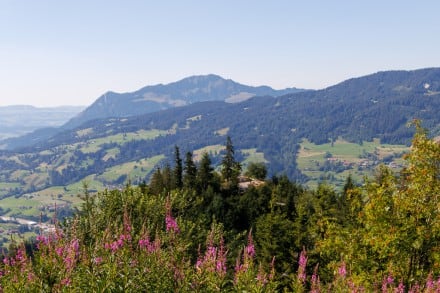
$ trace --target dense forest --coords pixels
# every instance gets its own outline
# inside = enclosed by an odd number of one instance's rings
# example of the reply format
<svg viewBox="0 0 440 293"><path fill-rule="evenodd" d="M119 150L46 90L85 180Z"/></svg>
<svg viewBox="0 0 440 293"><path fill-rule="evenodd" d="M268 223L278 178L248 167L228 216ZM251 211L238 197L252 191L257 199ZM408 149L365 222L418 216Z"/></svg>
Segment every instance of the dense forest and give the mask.
<svg viewBox="0 0 440 293"><path fill-rule="evenodd" d="M437 278L440 274L440 213L440 147L416 121L416 133L413 137L411 151L405 157L407 166L396 175L385 165L378 168L375 176L362 182L354 182L349 176L342 191L337 191L329 184L321 184L315 189L308 189L284 176L274 176L268 180L266 165L258 163L251 164L244 171L235 155L234 145L228 136L219 170L214 170L210 157L206 152L196 164L190 151L182 155L178 146L174 147L173 162L155 170L150 182L134 186L128 183L124 189L106 190L91 195L85 186L82 205L73 217L57 223L54 231L23 243L12 244L1 265L2 276L0 282L3 291L96 292L108 291L117 292L279 292L437 292L440 288Z"/></svg>

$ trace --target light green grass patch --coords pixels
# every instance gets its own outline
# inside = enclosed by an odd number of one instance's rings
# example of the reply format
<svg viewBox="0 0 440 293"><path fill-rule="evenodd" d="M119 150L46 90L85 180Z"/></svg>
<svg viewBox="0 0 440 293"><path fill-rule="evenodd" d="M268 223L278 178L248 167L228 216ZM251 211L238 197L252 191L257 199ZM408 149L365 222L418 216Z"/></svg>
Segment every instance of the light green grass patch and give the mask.
<svg viewBox="0 0 440 293"><path fill-rule="evenodd" d="M84 184L86 184L88 189L88 190L97 191L103 190L105 187L103 183L101 181L97 180L97 176L95 175L90 175L75 183L68 185L66 188L68 192L68 195L74 195L83 194L84 192Z"/></svg>
<svg viewBox="0 0 440 293"><path fill-rule="evenodd" d="M229 133L230 128L228 127L224 128L218 130L213 133L216 135L223 136L227 135L228 131Z"/></svg>
<svg viewBox="0 0 440 293"><path fill-rule="evenodd" d="M108 160L113 158L114 160L116 157L120 152L121 151L117 148L113 148L108 150L107 149L106 153L102 159L104 161L108 161Z"/></svg>
<svg viewBox="0 0 440 293"><path fill-rule="evenodd" d="M19 155L15 155L13 156L8 157L6 158L10 161L16 162L15 163L23 166L27 166L26 164L21 161Z"/></svg>
<svg viewBox="0 0 440 293"><path fill-rule="evenodd" d="M93 128L85 128L87 129L82 129L77 131L76 133L78 137L82 137L93 133L93 131L94 133Z"/></svg>
<svg viewBox="0 0 440 293"><path fill-rule="evenodd" d="M0 200L0 206L4 209L10 209L12 210L5 215L9 215L16 214L21 214L25 211L32 210L31 215L38 216L38 209L41 205L41 203L37 200L27 198L23 196L18 198L12 197L8 197Z"/></svg>
<svg viewBox="0 0 440 293"><path fill-rule="evenodd" d="M108 169L101 175L97 176L97 179L109 182L114 181L121 177L121 176L126 175L128 180L135 180L141 178L145 178L154 168L159 162L165 158L163 154L146 159L142 159L137 161L128 162L124 164L113 167Z"/></svg>
<svg viewBox="0 0 440 293"><path fill-rule="evenodd" d="M2 196L6 195L11 191L16 188L18 188L22 185L20 183L16 182L9 183L3 182L1 183L0 184L0 196Z"/></svg>
<svg viewBox="0 0 440 293"><path fill-rule="evenodd" d="M48 155L52 155L53 153L53 151L49 150L44 150L40 152L39 155L44 156Z"/></svg>
<svg viewBox="0 0 440 293"><path fill-rule="evenodd" d="M164 135L168 132L167 131L154 129L152 130L140 130L135 132L125 133L121 133L100 138L92 139L88 141L83 145L81 146L80 150L84 153L92 153L96 152L101 149L102 144L111 143L124 144L129 142L133 140L142 140L153 139L159 136Z"/></svg>
<svg viewBox="0 0 440 293"><path fill-rule="evenodd" d="M10 177L11 180L15 181L23 179L31 173L29 170L17 170L13 172Z"/></svg>
<svg viewBox="0 0 440 293"><path fill-rule="evenodd" d="M212 156L215 156L220 152L225 149L225 146L223 145L210 145L194 151L193 152L194 161L200 161L200 160L202 156L205 152Z"/></svg>
<svg viewBox="0 0 440 293"><path fill-rule="evenodd" d="M202 119L202 115L198 115L185 119L188 121L198 121Z"/></svg>
<svg viewBox="0 0 440 293"><path fill-rule="evenodd" d="M264 157L264 153L262 152L257 152L257 149L255 148L251 148L253 149L244 149L240 150L243 154L245 157L245 158L241 164L244 170L249 164L250 163L268 163L268 162Z"/></svg>
<svg viewBox="0 0 440 293"><path fill-rule="evenodd" d="M28 189L32 187L32 186L36 187L44 185L49 179L49 175L47 173L43 172L35 172L31 174L22 179L25 181L26 185L26 189Z"/></svg>
<svg viewBox="0 0 440 293"><path fill-rule="evenodd" d="M22 186L21 185L20 183L16 182L0 182L0 190L7 190L12 189L18 187Z"/></svg>

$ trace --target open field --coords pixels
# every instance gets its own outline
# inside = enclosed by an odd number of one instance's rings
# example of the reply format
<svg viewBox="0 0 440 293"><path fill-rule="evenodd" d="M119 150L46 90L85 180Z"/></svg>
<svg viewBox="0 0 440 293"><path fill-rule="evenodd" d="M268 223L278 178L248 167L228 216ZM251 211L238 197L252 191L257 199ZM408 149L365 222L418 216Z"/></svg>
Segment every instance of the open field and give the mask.
<svg viewBox="0 0 440 293"><path fill-rule="evenodd" d="M122 176L126 178L122 181L130 180L135 181L138 179L142 179L146 177L160 161L166 157L163 155L159 155L154 157L146 159L142 159L137 161L130 162L107 169L104 173L96 177L98 180L109 181L115 181Z"/></svg>
<svg viewBox="0 0 440 293"><path fill-rule="evenodd" d="M242 162L241 162L243 171L245 168L246 170L247 165L252 162L253 163L265 163L269 162L265 159L264 155L265 154L261 152L257 152L257 149L253 148L251 149L245 149L239 150L242 152L245 157L244 161Z"/></svg>
<svg viewBox="0 0 440 293"><path fill-rule="evenodd" d="M371 176L379 163L379 161L383 161L393 169L398 170L401 168L404 162L401 157L410 149L403 145L396 145L380 144L380 140L374 140L370 142L365 142L361 145L341 140L337 140L334 142L320 145L316 145L305 140L301 144L297 159L298 168L310 179L306 185L310 187L316 187L319 182L326 181L341 187L350 174L356 182L361 183L365 176Z"/></svg>
<svg viewBox="0 0 440 293"><path fill-rule="evenodd" d="M102 138L91 139L84 143L81 143L80 150L84 153L92 153L96 152L100 149L102 144L108 143L112 143L123 144L134 140L153 139L161 135L165 135L168 131L160 130L139 130L139 131L127 133L121 133L114 135L107 136Z"/></svg>
<svg viewBox="0 0 440 293"><path fill-rule="evenodd" d="M225 149L225 146L223 145L211 145L200 149L193 151L194 161L199 161L205 152L213 156L215 156L220 152Z"/></svg>

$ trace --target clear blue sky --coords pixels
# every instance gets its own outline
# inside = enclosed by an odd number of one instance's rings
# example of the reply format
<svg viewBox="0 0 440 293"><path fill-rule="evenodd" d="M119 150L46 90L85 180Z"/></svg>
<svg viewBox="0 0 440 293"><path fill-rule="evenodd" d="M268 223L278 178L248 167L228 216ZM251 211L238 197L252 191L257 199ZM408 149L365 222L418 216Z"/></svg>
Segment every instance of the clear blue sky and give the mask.
<svg viewBox="0 0 440 293"><path fill-rule="evenodd" d="M190 75L214 73L250 85L266 84L275 88L294 87L320 89L349 78L386 70L440 67L440 1L370 0L366 1L292 1L257 1L237 0L163 1L25 0L0 0L0 105L27 104L40 106L57 105L88 105L108 89L119 92L133 91L145 85L173 82Z"/></svg>

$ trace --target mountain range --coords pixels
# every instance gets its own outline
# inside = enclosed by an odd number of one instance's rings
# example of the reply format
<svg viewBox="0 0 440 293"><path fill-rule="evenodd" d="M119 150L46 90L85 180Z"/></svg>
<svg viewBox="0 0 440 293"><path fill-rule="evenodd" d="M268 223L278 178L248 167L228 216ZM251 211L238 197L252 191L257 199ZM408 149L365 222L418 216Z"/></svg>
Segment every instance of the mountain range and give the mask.
<svg viewBox="0 0 440 293"><path fill-rule="evenodd" d="M58 124L59 129L52 128L38 129L44 127L50 126L50 115L48 118L47 125L43 125L33 128L37 130L33 133L1 141L0 136L0 145L5 149L11 149L28 146L32 145L40 141L44 141L62 130L75 128L88 121L104 118L115 117L127 117L149 113L176 107L190 105L197 102L208 101L224 101L228 103L235 103L244 101L255 96L277 96L304 91L303 89L293 88L288 88L280 90L276 90L268 86L251 86L240 84L229 79L225 79L217 75L211 74L210 75L190 76L179 81L163 85L164 84L146 86L134 92L122 93L108 92L99 97L96 101L79 113L75 112L76 115L64 115L70 119L63 124Z"/></svg>
<svg viewBox="0 0 440 293"><path fill-rule="evenodd" d="M144 87L134 92L124 93L107 92L96 100L92 105L64 125L65 128L72 128L78 126L87 121L100 118L115 117L126 117L158 111L180 106L184 106L203 101L224 101L230 103L241 102L255 96L278 96L291 93L304 91L302 89L292 88L288 88L281 90L275 90L267 86L260 86L256 87L244 85L233 81L229 79L225 79L217 75L211 74L209 75L191 76L178 81L164 85L162 84Z"/></svg>
<svg viewBox="0 0 440 293"><path fill-rule="evenodd" d="M376 139L382 144L409 145L415 129L407 126L415 118L422 119L422 124L433 135L440 135L440 68L428 68L411 71L387 71L351 79L321 90L298 91L280 96L255 96L239 102L229 103L232 93L220 99L219 95L201 102L188 100L186 105L133 116L121 111L111 117L84 121L79 127L73 127L80 117L84 118L94 108L102 107L104 96L68 123L72 129L66 127L59 129L55 135L15 151L4 151L0 154L1 178L14 186L17 190L8 190L4 194L23 193L58 186L69 186L87 178L98 185L119 184L128 179L147 180L155 166L166 164L172 161L174 146L179 146L182 152L193 151L196 156L204 151L210 152L214 166L220 160L226 136L230 136L234 144L238 161L257 160L266 163L270 175L283 174L305 183L309 178L298 167L298 155L304 141L317 145L344 141L361 146ZM377 157L381 150L379 145L370 153L359 153L360 157ZM127 95L127 110L139 102ZM187 79L184 84L191 85L197 84ZM116 109L117 103L124 103L119 101L109 108ZM219 78L212 75L207 80ZM114 100L107 99L107 104ZM181 92L188 92L181 88Z"/></svg>

